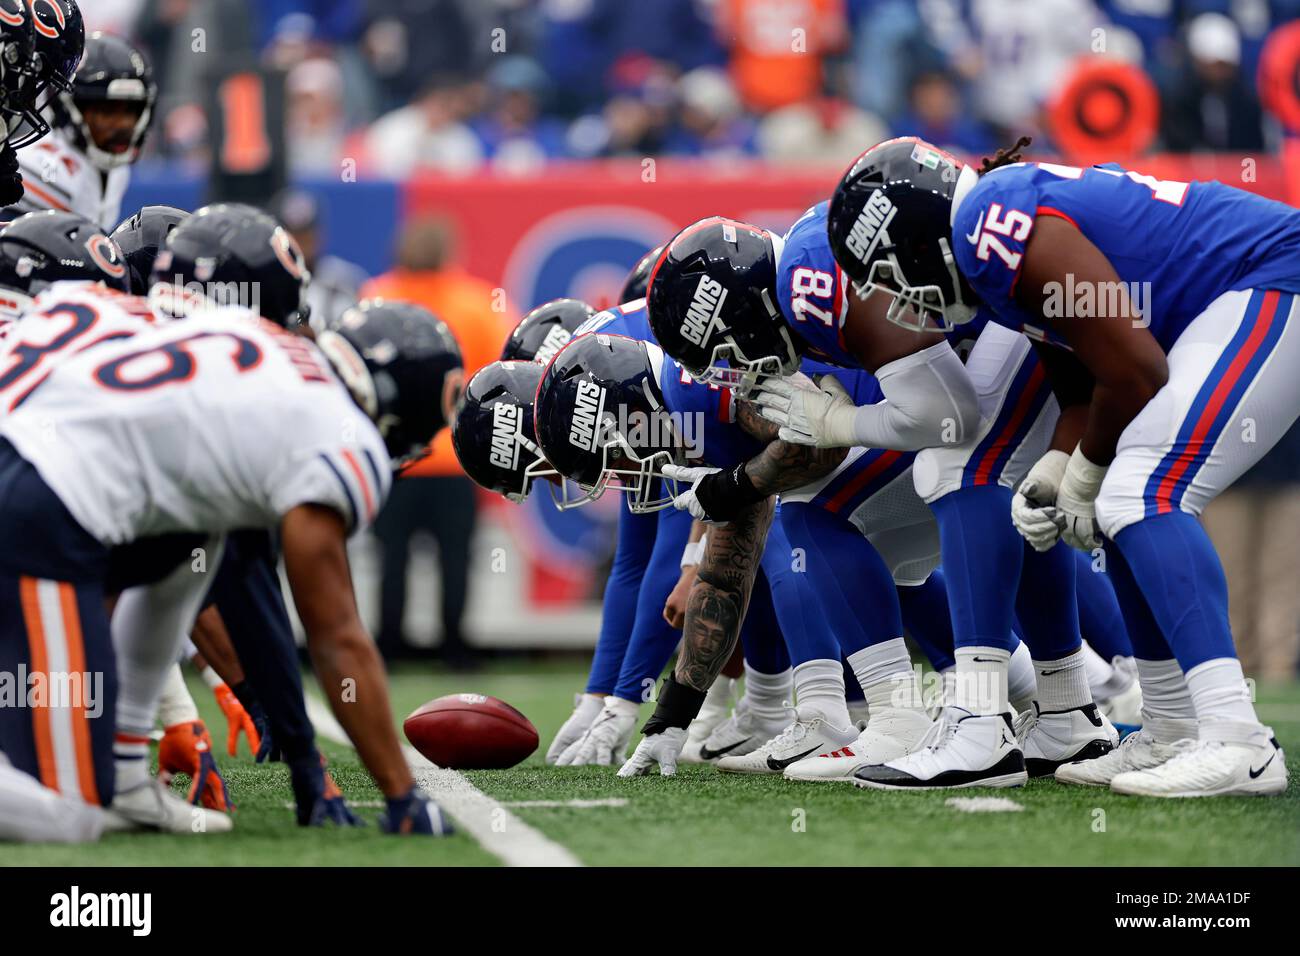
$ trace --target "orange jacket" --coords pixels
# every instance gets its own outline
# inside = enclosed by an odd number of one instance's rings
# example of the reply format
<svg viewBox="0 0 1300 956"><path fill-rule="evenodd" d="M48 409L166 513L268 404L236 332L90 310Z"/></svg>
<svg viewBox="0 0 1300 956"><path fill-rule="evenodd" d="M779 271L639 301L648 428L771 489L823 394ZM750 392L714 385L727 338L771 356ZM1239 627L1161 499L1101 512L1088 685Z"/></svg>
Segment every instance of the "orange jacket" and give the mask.
<svg viewBox="0 0 1300 956"><path fill-rule="evenodd" d="M488 282L453 267L434 272L413 272L399 268L367 282L361 289L362 298L379 297L412 302L427 308L448 324L459 345L463 356L466 382L480 368L498 359L506 337L517 321L517 316L504 309L504 294ZM463 474L452 448L449 428L443 430L433 442L431 454L402 473L411 476L442 476Z"/></svg>

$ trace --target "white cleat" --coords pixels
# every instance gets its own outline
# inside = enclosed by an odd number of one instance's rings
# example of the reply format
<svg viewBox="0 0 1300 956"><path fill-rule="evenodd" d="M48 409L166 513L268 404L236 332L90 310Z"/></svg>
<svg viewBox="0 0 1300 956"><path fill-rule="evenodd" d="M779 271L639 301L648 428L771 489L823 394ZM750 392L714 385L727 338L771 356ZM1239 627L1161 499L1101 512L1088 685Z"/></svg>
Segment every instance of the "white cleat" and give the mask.
<svg viewBox="0 0 1300 956"><path fill-rule="evenodd" d="M839 728L830 726L819 712L805 718L795 709L794 721L781 732L748 754L727 756L717 762L719 771L749 774L781 774L793 763L821 753L834 751L851 743L856 735L857 727Z"/></svg>
<svg viewBox="0 0 1300 956"><path fill-rule="evenodd" d="M787 726L786 719L764 720L751 713L742 697L733 715L718 725L699 749L700 762L713 763L722 758L746 755L756 750L769 740L781 733Z"/></svg>
<svg viewBox="0 0 1300 956"><path fill-rule="evenodd" d="M1109 787L1113 779L1122 773L1153 768L1159 766L1180 752L1177 743L1162 743L1155 740L1148 730L1138 730L1124 738L1117 747L1109 753L1094 759L1064 764L1056 768L1054 775L1056 780L1061 783L1085 786ZM1195 722L1189 722L1192 735L1196 732Z"/></svg>
<svg viewBox="0 0 1300 956"><path fill-rule="evenodd" d="M114 832L144 829L183 834L217 833L231 831L233 824L229 815L193 805L178 797L156 780L151 779L124 792L117 793L107 810L104 832Z"/></svg>
<svg viewBox="0 0 1300 956"><path fill-rule="evenodd" d="M1112 667L1122 679L1127 677L1128 683L1124 688L1106 699L1097 699L1096 703L1101 711L1114 725L1141 726L1143 721L1141 714L1142 693L1133 657L1115 656L1112 661Z"/></svg>
<svg viewBox="0 0 1300 956"><path fill-rule="evenodd" d="M1031 778L1049 776L1062 764L1098 758L1112 751L1119 741L1117 731L1094 704L1061 712L1039 713L1035 702L1034 708L1018 715L1015 721L1015 731L1025 758L1026 771Z"/></svg>
<svg viewBox="0 0 1300 956"><path fill-rule="evenodd" d="M973 787L1019 787L1027 781L1024 756L1013 732L1010 714L976 715L961 708L946 707L939 720L915 752L879 765L861 767L852 775L855 785L865 788L900 790L951 789Z"/></svg>
<svg viewBox="0 0 1300 956"><path fill-rule="evenodd" d="M703 756L703 750L710 737L732 714L733 708L736 704L735 695L738 680L719 675L697 717L689 724L686 742L678 759L678 763L705 763L710 761Z"/></svg>
<svg viewBox="0 0 1300 956"><path fill-rule="evenodd" d="M1233 743L1217 741L1180 741L1176 744L1177 754L1156 767L1117 774L1111 782L1113 792L1130 795L1183 798L1234 795L1276 795L1286 791L1288 779L1284 753L1269 729L1267 739L1258 744Z"/></svg>
<svg viewBox="0 0 1300 956"><path fill-rule="evenodd" d="M897 708L881 708L868 722L855 741L839 749L799 760L787 767L784 774L787 779L816 782L852 782L854 772L860 767L880 764L904 756L918 748L931 730L933 722L921 711Z"/></svg>

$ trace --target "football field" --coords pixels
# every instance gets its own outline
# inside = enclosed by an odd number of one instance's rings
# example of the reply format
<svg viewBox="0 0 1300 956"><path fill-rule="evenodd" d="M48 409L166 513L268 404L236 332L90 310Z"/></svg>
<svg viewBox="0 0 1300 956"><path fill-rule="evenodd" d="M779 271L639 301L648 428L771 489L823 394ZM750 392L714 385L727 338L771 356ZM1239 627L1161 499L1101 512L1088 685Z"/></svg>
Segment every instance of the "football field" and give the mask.
<svg viewBox="0 0 1300 956"><path fill-rule="evenodd" d="M451 782L456 788L452 809L476 818L450 838L436 841L387 838L375 827L379 795L349 748L322 740L335 777L367 827L349 830L306 830L294 826L287 772L282 765L254 765L244 749L233 760L224 753L225 723L204 686L191 687L217 744L220 763L237 806L234 833L199 837L113 835L92 846L5 846L0 865L298 865L306 866L499 865L502 861L599 865L979 865L1220 866L1300 864L1300 792L1294 780L1283 798L1152 801L1037 781L1020 790L964 790L957 806L952 793L883 793L842 785L797 784L779 778L722 775L710 767L682 766L676 778L616 779L613 768L548 768L541 754L570 710L573 693L581 688L586 670L577 661L531 664L512 661L469 676L404 666L391 679L397 721L428 699L448 693L476 692L498 696L520 708L537 725L543 744L523 765L509 770L463 773L482 798L446 771L425 781L430 790ZM1273 726L1284 748L1300 754L1300 686L1260 690L1260 717Z"/></svg>

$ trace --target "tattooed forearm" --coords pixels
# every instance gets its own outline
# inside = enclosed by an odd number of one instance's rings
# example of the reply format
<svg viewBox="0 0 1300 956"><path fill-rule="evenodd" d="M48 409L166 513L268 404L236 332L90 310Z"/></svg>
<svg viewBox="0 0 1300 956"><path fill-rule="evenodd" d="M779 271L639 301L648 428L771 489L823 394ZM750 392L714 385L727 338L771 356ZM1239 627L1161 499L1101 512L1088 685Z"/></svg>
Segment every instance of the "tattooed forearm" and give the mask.
<svg viewBox="0 0 1300 956"><path fill-rule="evenodd" d="M739 401L737 405L737 424L752 437L768 443L764 451L746 464L746 472L756 489L768 495L776 494L798 488L830 473L842 462L848 452L847 448L816 448L784 442L778 438L779 429L777 425L761 417L752 403Z"/></svg>
<svg viewBox="0 0 1300 956"><path fill-rule="evenodd" d="M716 525L710 530L708 546L686 606L682 645L675 671L676 678L680 683L706 692L732 653L747 606L773 512L773 502L766 500L749 508L734 520L724 525Z"/></svg>

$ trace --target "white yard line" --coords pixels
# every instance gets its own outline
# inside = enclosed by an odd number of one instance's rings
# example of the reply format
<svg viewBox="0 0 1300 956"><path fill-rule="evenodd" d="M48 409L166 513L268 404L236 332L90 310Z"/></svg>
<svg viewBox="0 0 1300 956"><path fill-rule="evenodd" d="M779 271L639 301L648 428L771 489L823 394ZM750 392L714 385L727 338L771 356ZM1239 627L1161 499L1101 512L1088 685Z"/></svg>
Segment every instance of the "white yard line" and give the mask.
<svg viewBox="0 0 1300 956"><path fill-rule="evenodd" d="M964 812L974 813L983 812L1020 812L1025 808L1020 804L1010 799L999 797L951 797L944 802L949 807Z"/></svg>
<svg viewBox="0 0 1300 956"><path fill-rule="evenodd" d="M476 788L460 773L434 765L411 747L403 745L403 752L418 783L453 819L460 829L475 838L479 844L508 866L583 866L581 862L568 850L525 823L497 801ZM311 693L306 698L308 714L318 732L323 738L351 747L351 742L326 705Z"/></svg>
<svg viewBox="0 0 1300 956"><path fill-rule="evenodd" d="M626 798L599 798L597 799L541 800L515 801L503 803L504 806L518 808L563 808L586 809L609 807L626 807L630 801Z"/></svg>

